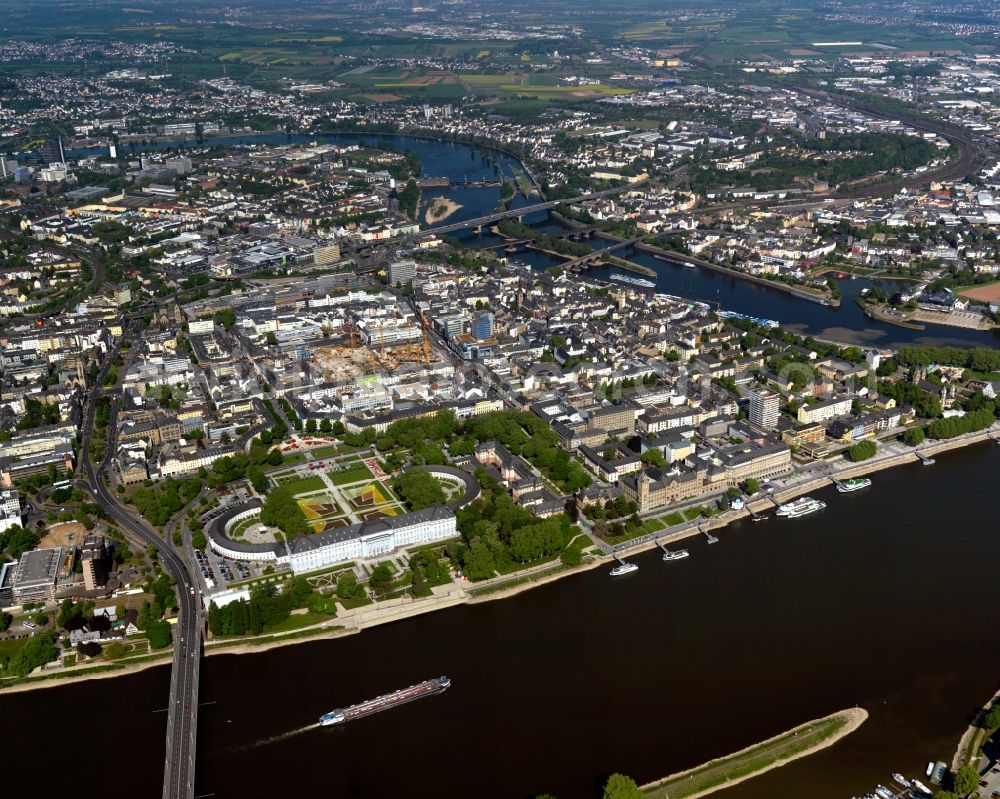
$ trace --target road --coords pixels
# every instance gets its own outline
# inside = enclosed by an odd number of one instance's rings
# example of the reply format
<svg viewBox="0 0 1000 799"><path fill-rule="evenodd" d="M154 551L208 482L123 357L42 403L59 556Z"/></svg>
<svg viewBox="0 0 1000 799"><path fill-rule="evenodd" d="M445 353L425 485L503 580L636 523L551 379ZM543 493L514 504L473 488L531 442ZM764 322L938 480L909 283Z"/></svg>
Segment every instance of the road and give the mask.
<svg viewBox="0 0 1000 799"><path fill-rule="evenodd" d="M80 454L83 478L94 499L131 539L156 548L162 569L176 582L178 594L178 612L173 631L173 661L169 699L163 790L163 799L193 799L197 732L198 688L202 650L200 597L188 566L176 552L169 541L165 542L155 530L139 518L131 514L108 489L101 476L114 450L117 413L117 396L112 397L108 426L109 434L108 448L100 464L95 466L89 454L94 422L96 401L101 393L100 388L114 358L119 350L120 344L109 354L89 395L85 406L84 425ZM138 340L141 330L137 322L130 322L122 339Z"/></svg>

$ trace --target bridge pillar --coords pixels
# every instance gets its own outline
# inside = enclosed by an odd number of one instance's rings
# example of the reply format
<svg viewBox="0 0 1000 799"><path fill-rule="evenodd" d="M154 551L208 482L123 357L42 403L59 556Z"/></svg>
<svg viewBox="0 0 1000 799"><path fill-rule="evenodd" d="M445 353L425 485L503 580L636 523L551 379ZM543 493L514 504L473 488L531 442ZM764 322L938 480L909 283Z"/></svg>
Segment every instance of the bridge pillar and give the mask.
<svg viewBox="0 0 1000 799"><path fill-rule="evenodd" d="M477 225L474 229L475 232L477 236L482 234L482 225Z"/></svg>

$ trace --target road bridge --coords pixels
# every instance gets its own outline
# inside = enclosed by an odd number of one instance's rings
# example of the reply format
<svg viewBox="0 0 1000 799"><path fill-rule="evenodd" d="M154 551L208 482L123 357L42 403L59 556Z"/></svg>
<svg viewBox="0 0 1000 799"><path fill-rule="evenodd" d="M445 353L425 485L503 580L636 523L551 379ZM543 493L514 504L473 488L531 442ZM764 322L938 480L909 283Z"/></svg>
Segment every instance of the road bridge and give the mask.
<svg viewBox="0 0 1000 799"><path fill-rule="evenodd" d="M629 239L617 241L607 248L603 249L596 249L584 255L570 259L563 263L558 265L558 268L565 269L571 271L578 271L603 262L603 255L632 246L641 241L643 237L638 237Z"/></svg>
<svg viewBox="0 0 1000 799"><path fill-rule="evenodd" d="M635 187L632 183L627 185L611 188L596 192L564 199L547 201L517 208L510 209L454 223L436 226L419 232L417 236L431 234L440 235L473 228L482 228L504 219L513 218L518 218L538 212L550 210L561 204L571 204L604 197L625 192Z"/></svg>
<svg viewBox="0 0 1000 799"><path fill-rule="evenodd" d="M84 426L80 451L82 480L76 482L89 490L93 498L130 539L145 546L155 546L162 569L175 581L178 594L178 615L173 630L173 657L167 717L167 734L162 798L167 799L193 799L197 734L198 691L202 651L200 598L187 565L170 544L143 520L131 514L109 490L102 476L113 455L117 428L117 396L112 396L108 424L108 445L100 463L95 466L89 452L93 434L96 406L104 379L120 349L120 343L108 354L88 396L84 411ZM122 339L137 342L141 339L141 326L136 320L125 327Z"/></svg>

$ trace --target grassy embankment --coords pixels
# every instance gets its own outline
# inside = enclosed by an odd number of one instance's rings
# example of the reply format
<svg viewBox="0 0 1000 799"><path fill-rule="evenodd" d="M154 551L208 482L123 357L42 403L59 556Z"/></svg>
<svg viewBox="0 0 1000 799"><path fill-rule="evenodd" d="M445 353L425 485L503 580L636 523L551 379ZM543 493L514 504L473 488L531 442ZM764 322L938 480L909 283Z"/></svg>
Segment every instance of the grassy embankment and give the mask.
<svg viewBox="0 0 1000 799"><path fill-rule="evenodd" d="M775 737L730 755L711 761L692 769L672 775L643 787L643 792L654 799L693 799L733 785L831 745L857 729L869 716L862 708L852 708L806 723Z"/></svg>

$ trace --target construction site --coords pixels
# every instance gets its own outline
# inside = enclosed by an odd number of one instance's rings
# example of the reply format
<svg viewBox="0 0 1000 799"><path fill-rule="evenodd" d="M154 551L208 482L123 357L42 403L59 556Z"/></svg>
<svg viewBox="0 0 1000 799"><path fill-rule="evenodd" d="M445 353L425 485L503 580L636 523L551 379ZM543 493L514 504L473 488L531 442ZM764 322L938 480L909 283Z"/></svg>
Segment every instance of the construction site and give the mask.
<svg viewBox="0 0 1000 799"><path fill-rule="evenodd" d="M322 371L325 382L341 383L354 380L358 376L375 373L394 373L400 366L419 363L429 364L433 354L426 326L421 324L418 332L414 331L417 340L391 344L386 342L383 327L376 331L369 331L368 342L353 320L348 320L344 333L340 340L333 344L313 347L311 363L317 371Z"/></svg>

